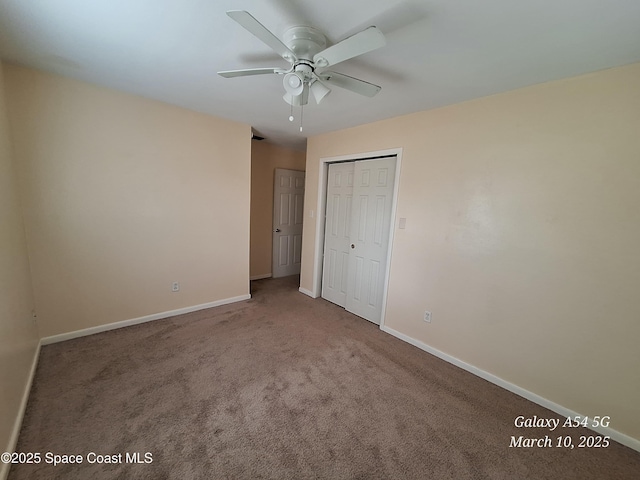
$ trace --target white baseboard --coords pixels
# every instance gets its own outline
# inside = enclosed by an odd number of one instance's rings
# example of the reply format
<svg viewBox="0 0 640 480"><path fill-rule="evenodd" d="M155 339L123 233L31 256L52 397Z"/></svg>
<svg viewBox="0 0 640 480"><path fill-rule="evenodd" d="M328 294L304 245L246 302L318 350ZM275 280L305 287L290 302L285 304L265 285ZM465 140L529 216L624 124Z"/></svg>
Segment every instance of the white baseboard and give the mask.
<svg viewBox="0 0 640 480"><path fill-rule="evenodd" d="M313 294L313 292L302 287L299 287L299 292L300 292L312 298L317 298L317 296Z"/></svg>
<svg viewBox="0 0 640 480"><path fill-rule="evenodd" d="M136 318L97 326L75 331L46 337L41 339L41 345L47 345L81 337L112 330L161 319L205 309L224 305L250 299L252 295L248 294L202 304L154 314Z"/></svg>
<svg viewBox="0 0 640 480"><path fill-rule="evenodd" d="M269 274L265 274L252 276L250 278L251 281L256 280L264 279L273 277L271 273L267 273Z"/></svg>
<svg viewBox="0 0 640 480"><path fill-rule="evenodd" d="M41 341L39 341L35 351L28 377L19 407L6 451L11 452L15 451L19 437L20 432L29 397L30 392L35 375L38 363L41 346ZM5 480L8 476L11 464L0 463L0 479Z"/></svg>
<svg viewBox="0 0 640 480"><path fill-rule="evenodd" d="M434 348L422 342L386 326L380 326L382 330L414 346L492 383L565 417L585 416L518 386L492 374L478 368L459 359ZM636 451L640 452L640 440L631 437L609 427L591 428L596 432L609 437L614 440Z"/></svg>

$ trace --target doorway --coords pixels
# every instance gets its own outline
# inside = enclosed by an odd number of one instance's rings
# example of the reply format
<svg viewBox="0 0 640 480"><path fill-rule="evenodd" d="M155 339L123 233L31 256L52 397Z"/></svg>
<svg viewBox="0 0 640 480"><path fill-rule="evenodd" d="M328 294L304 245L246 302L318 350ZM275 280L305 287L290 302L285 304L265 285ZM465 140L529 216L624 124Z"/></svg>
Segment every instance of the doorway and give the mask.
<svg viewBox="0 0 640 480"><path fill-rule="evenodd" d="M401 154L401 148L367 154L321 159L319 194L321 211L317 222L318 232L316 247L319 254L316 260L316 283L313 288L324 298L345 308L349 311L376 324L383 325L390 260L392 247Z"/></svg>
<svg viewBox="0 0 640 480"><path fill-rule="evenodd" d="M272 261L272 274L273 278L300 274L301 262L303 221L304 211L303 207L304 197L305 172L294 170L276 168L274 178L273 222Z"/></svg>

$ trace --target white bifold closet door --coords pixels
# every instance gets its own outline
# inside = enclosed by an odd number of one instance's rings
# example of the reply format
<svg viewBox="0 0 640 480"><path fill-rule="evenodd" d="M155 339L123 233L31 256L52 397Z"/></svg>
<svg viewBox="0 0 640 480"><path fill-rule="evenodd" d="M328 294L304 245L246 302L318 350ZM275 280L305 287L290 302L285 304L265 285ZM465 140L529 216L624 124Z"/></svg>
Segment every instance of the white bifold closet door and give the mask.
<svg viewBox="0 0 640 480"><path fill-rule="evenodd" d="M322 297L345 308L352 313L378 324L381 319L383 294L386 274L395 168L395 157L379 159L330 164L328 170L324 255L323 264Z"/></svg>

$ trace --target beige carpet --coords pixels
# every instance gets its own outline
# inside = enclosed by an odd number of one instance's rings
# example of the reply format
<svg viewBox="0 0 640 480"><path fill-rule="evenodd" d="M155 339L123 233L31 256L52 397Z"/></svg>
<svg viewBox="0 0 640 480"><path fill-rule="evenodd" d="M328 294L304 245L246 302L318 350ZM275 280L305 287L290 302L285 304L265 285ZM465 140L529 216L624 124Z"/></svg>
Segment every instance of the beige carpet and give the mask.
<svg viewBox="0 0 640 480"><path fill-rule="evenodd" d="M14 465L9 479L309 479L313 478L390 479L640 479L640 454L615 443L600 449L509 448L511 435L545 436L549 430L535 428L524 433L513 426L516 416L558 418L555 414L381 332L378 327L320 299L313 300L297 292L297 277L253 282L252 300L43 347L17 450L43 454L39 465ZM44 453L82 455L83 463L53 466L45 463ZM123 463L109 464L87 463L88 454L122 455ZM152 463L126 463L126 453L151 453ZM571 435L576 443L588 430L557 429L549 436Z"/></svg>

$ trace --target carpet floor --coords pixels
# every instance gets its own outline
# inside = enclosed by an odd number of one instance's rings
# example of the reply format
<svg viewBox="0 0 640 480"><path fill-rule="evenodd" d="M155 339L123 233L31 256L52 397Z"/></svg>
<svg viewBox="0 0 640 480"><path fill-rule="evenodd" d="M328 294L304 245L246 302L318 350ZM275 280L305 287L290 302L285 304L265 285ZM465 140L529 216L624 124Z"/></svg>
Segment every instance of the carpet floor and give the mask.
<svg viewBox="0 0 640 480"><path fill-rule="evenodd" d="M40 464L12 465L8 479L537 479L640 479L640 454L613 441L607 448L577 448L580 435L596 435L587 429L515 428L515 417L561 418L556 414L394 338L373 325L322 299L312 299L297 292L298 277L253 281L251 300L85 337L43 347L16 452L40 452ZM511 437L550 437L555 447L510 447ZM47 463L59 458L52 455L81 455L82 463ZM576 448L556 448L557 436L570 436Z"/></svg>

